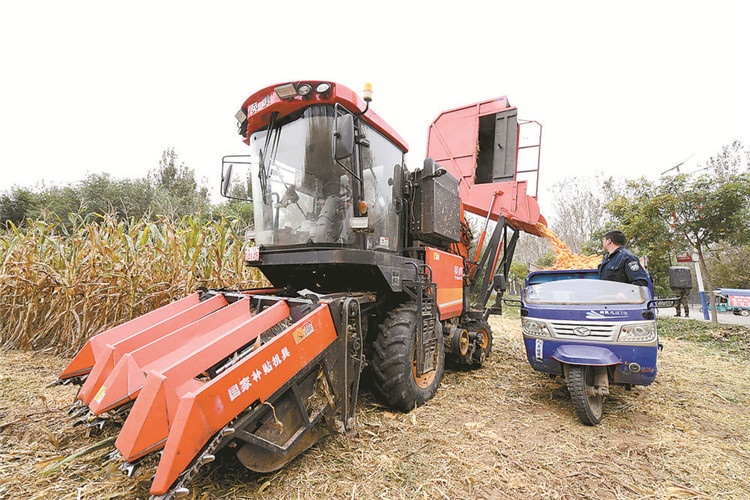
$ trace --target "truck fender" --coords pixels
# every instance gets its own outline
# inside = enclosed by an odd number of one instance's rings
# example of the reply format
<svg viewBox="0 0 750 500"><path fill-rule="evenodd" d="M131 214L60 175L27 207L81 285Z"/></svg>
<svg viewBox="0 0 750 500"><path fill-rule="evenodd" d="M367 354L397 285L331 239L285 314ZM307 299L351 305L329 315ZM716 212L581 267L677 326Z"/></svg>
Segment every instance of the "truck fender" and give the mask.
<svg viewBox="0 0 750 500"><path fill-rule="evenodd" d="M617 356L608 349L600 347L585 345L564 345L557 348L551 357L561 363L578 365L601 366L609 366L623 363Z"/></svg>

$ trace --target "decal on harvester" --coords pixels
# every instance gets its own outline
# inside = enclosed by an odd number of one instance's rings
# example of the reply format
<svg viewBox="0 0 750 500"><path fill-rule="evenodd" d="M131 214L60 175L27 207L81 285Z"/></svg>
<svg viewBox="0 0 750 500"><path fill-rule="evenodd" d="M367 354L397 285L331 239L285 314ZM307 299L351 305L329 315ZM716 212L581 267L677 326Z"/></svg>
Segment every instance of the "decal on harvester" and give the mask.
<svg viewBox="0 0 750 500"><path fill-rule="evenodd" d="M251 374L240 379L239 382L231 386L228 390L230 401L233 401L243 393L250 389L255 381L255 383L260 382L263 376L271 373L273 369L281 365L283 361L290 357L290 352L286 346L281 349L280 353L273 355L270 360L265 361L261 366L262 372L258 369L253 370Z"/></svg>
<svg viewBox="0 0 750 500"><path fill-rule="evenodd" d="M459 265L458 266L454 266L454 279L458 281L463 281L464 277L464 267Z"/></svg>
<svg viewBox="0 0 750 500"><path fill-rule="evenodd" d="M107 389L103 384L101 387L94 398L94 400L98 403L100 403L107 391Z"/></svg>
<svg viewBox="0 0 750 500"><path fill-rule="evenodd" d="M314 328L311 322L309 322L304 325L296 330L293 334L296 343L298 344L308 336L314 332Z"/></svg>
<svg viewBox="0 0 750 500"><path fill-rule="evenodd" d="M248 116L251 116L256 113L268 107L271 103L271 95L269 94L261 100L250 105L248 109Z"/></svg>
<svg viewBox="0 0 750 500"><path fill-rule="evenodd" d="M253 247L248 247L245 252L245 260L248 261L256 261L260 260L260 248L256 246L251 246Z"/></svg>

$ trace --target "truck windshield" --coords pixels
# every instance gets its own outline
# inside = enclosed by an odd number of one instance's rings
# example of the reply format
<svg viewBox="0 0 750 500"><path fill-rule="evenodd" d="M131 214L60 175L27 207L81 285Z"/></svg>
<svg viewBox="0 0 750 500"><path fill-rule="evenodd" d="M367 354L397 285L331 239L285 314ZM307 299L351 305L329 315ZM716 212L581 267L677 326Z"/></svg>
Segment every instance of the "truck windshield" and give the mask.
<svg viewBox="0 0 750 500"><path fill-rule="evenodd" d="M525 292L525 302L532 304L553 304L576 305L605 304L640 304L648 301L648 288L640 286L617 282L591 279L569 279L528 286Z"/></svg>
<svg viewBox="0 0 750 500"><path fill-rule="evenodd" d="M329 106L314 106L305 109L297 118L270 129L257 132L250 136L252 189L253 193L256 244L269 245L293 245L313 243L347 244L352 242L353 237L349 228L349 220L352 215L352 180L350 175L334 162L332 154L332 138L334 122L334 109Z"/></svg>

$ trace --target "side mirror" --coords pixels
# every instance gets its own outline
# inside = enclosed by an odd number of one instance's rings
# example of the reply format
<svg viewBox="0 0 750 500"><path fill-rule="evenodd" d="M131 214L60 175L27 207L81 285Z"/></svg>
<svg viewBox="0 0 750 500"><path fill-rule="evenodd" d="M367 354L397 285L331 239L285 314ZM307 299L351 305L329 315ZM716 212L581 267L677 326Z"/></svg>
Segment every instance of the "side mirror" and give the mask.
<svg viewBox="0 0 750 500"><path fill-rule="evenodd" d="M498 273L493 276L493 287L496 291L500 291L505 292L507 288L506 280L504 275Z"/></svg>
<svg viewBox="0 0 750 500"><path fill-rule="evenodd" d="M342 160L349 157L353 154L355 142L354 133L354 117L350 114L345 114L337 118L336 123L336 129L334 132L334 156L335 160Z"/></svg>
<svg viewBox="0 0 750 500"><path fill-rule="evenodd" d="M675 307L676 302L680 299L677 298L668 298L664 299L655 299L648 301L647 305L647 309L650 310L654 309L663 308Z"/></svg>
<svg viewBox="0 0 750 500"><path fill-rule="evenodd" d="M223 197L234 200L243 201L251 201L251 173L252 157L245 155L227 155L222 158L222 174L220 186L220 193Z"/></svg>
<svg viewBox="0 0 750 500"><path fill-rule="evenodd" d="M230 163L226 168L226 170L222 168L221 194L223 197L227 197L229 186L231 182L232 171L234 166Z"/></svg>

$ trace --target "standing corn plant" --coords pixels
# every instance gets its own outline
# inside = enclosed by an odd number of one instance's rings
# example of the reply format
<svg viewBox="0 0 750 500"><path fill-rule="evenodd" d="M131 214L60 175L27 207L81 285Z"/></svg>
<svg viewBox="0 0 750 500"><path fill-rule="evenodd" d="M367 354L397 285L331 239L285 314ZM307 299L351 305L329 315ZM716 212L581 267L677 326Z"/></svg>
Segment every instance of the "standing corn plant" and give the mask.
<svg viewBox="0 0 750 500"><path fill-rule="evenodd" d="M244 236L238 231L239 221L223 218L203 224L194 215L178 221L119 220L109 216L89 216L71 215L69 223L51 222L44 219L29 221L23 229L11 225L0 234L0 283L5 291L0 298L0 345L15 348L63 351L79 349L89 337L124 321L143 314L190 293L200 286L247 288L257 286L261 279L259 271L244 267Z"/></svg>

